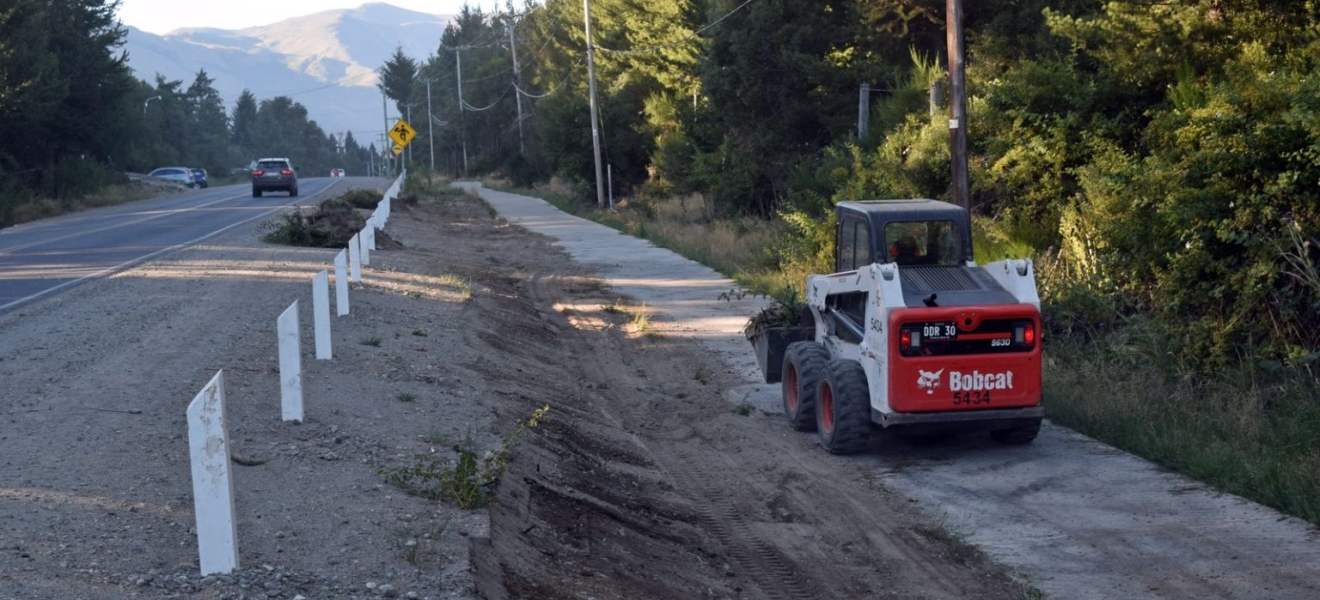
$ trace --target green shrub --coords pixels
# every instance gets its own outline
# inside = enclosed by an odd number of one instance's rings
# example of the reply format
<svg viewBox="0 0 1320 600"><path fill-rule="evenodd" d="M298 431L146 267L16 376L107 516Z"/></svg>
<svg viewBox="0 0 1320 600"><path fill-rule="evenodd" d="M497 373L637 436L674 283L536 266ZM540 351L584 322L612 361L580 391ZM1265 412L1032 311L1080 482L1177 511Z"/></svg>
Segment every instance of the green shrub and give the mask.
<svg viewBox="0 0 1320 600"><path fill-rule="evenodd" d="M420 454L415 457L415 462L411 465L394 469L378 469L387 482L411 494L435 500L446 499L463 509L479 508L489 502L493 495L491 488L505 472L509 459L509 454L518 437L528 429L538 426L549 412L549 405L537 409L526 421L518 423L515 428L504 435L498 448L488 453L484 459L479 458L475 443L469 435L460 448L458 458L451 464L446 463L433 454Z"/></svg>
<svg viewBox="0 0 1320 600"><path fill-rule="evenodd" d="M296 246L328 248L338 248L346 246L351 239L365 227L366 221L348 201L342 197L329 199L322 202L312 216L303 215L299 208L261 224L259 228L267 232L263 239L268 242Z"/></svg>
<svg viewBox="0 0 1320 600"><path fill-rule="evenodd" d="M339 198L355 208L374 210L383 198L383 193L379 191L367 189L355 189L344 194Z"/></svg>

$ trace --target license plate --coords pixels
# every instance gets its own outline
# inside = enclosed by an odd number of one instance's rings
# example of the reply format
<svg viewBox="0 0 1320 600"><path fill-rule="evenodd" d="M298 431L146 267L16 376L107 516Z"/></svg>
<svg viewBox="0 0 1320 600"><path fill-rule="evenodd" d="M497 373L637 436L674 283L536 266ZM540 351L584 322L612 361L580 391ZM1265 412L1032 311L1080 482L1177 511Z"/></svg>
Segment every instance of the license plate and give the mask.
<svg viewBox="0 0 1320 600"><path fill-rule="evenodd" d="M923 339L931 341L945 341L957 339L958 331L955 323L951 321L947 322L930 322L921 324L921 331Z"/></svg>

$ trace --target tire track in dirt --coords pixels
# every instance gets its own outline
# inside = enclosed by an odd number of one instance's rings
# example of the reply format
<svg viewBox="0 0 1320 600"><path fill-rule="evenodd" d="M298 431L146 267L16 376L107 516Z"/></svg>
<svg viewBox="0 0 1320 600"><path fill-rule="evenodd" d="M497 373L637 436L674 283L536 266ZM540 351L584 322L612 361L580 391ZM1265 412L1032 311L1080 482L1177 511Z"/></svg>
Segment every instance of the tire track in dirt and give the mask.
<svg viewBox="0 0 1320 600"><path fill-rule="evenodd" d="M626 300L595 277L593 268L575 264L540 235L470 217L448 223L471 237L476 259L445 268L474 283L469 315L478 324L463 336L475 356L489 357L460 365L491 384L491 402L503 423L517 422L545 403L552 405L549 418L523 436L498 487L498 502L490 507L490 536L472 541L472 562L478 592L489 600L506 598L623 600L723 598L745 600L799 600L819 598L1021 598L1021 589L990 567L955 555L914 528L928 523L904 510L906 501L876 487L862 468L824 453L781 422L758 412L738 411L725 395L742 380L713 362L697 341L682 335L650 335L633 330Z"/></svg>
<svg viewBox="0 0 1320 600"><path fill-rule="evenodd" d="M738 505L727 503L727 490L706 485L712 476L703 467L715 453L694 435L683 440L686 446L673 456L651 451L646 441L632 435L634 442L691 502L690 507L701 524L721 545L743 582L760 592L763 597L779 600L809 600L816 597L821 586L804 573L802 568L786 557L774 547L753 534L746 515ZM625 387L637 383L623 371L603 368L601 362L589 361L586 365L586 374L594 381L611 382L610 387ZM582 329L574 328L570 344L599 346L602 336L584 334ZM627 354L616 336L603 336L609 345L608 354L623 356ZM637 419L633 414L621 419L617 414L609 413L611 421L630 421ZM689 443L701 444L700 451L695 451ZM629 413L629 406L621 405L620 412ZM543 280L537 279L538 289L544 285ZM652 398L659 403L664 398ZM728 480L720 480L727 486Z"/></svg>

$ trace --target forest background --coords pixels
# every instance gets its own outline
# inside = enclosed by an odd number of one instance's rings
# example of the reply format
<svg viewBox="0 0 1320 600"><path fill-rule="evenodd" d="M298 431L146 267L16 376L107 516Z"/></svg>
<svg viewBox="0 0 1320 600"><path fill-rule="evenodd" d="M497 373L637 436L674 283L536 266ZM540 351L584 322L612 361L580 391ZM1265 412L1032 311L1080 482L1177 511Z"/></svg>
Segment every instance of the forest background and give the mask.
<svg viewBox="0 0 1320 600"><path fill-rule="evenodd" d="M964 3L968 96L968 152L979 261L1026 256L1036 260L1053 373L1046 378L1051 414L1083 430L1233 490L1274 485L1260 500L1320 522L1320 474L1320 408L1316 408L1314 370L1320 349L1320 2L1313 0L979 0ZM597 206L583 2L543 0L489 14L466 8L425 58L396 53L381 69L382 89L402 114L420 114L410 165L458 177L498 175L523 188L559 180L574 207L671 246L682 245L645 220L662 217L675 201L706 228L723 228L732 249L695 251L759 291L785 298L800 290L803 273L830 271L834 203L850 199L950 197L950 155L946 112L945 0L590 0L602 151L612 196L641 220L617 217ZM114 18L115 3L86 0L7 0L0 12L0 227L37 201L73 202L131 171L170 162L226 170L261 155L286 155L315 172L338 166L360 175L377 149L348 140L346 154L291 99L242 97L230 114L202 71L186 89L181 81L134 81L121 54L123 30ZM859 93L869 85L869 131L859 136ZM1195 432L1171 434L1164 422L1198 422Z"/></svg>

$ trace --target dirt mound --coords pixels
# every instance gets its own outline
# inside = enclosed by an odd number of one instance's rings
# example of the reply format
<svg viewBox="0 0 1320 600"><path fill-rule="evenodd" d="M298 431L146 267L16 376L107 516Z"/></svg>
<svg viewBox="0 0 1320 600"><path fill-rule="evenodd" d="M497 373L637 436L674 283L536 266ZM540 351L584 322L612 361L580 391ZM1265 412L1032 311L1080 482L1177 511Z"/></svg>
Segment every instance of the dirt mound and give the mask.
<svg viewBox="0 0 1320 600"><path fill-rule="evenodd" d="M296 246L324 248L346 247L352 237L366 228L367 216L343 197L323 200L311 214L305 214L298 209L262 224L261 228L268 232L264 238L267 242ZM378 233L376 246L380 247L381 239Z"/></svg>

